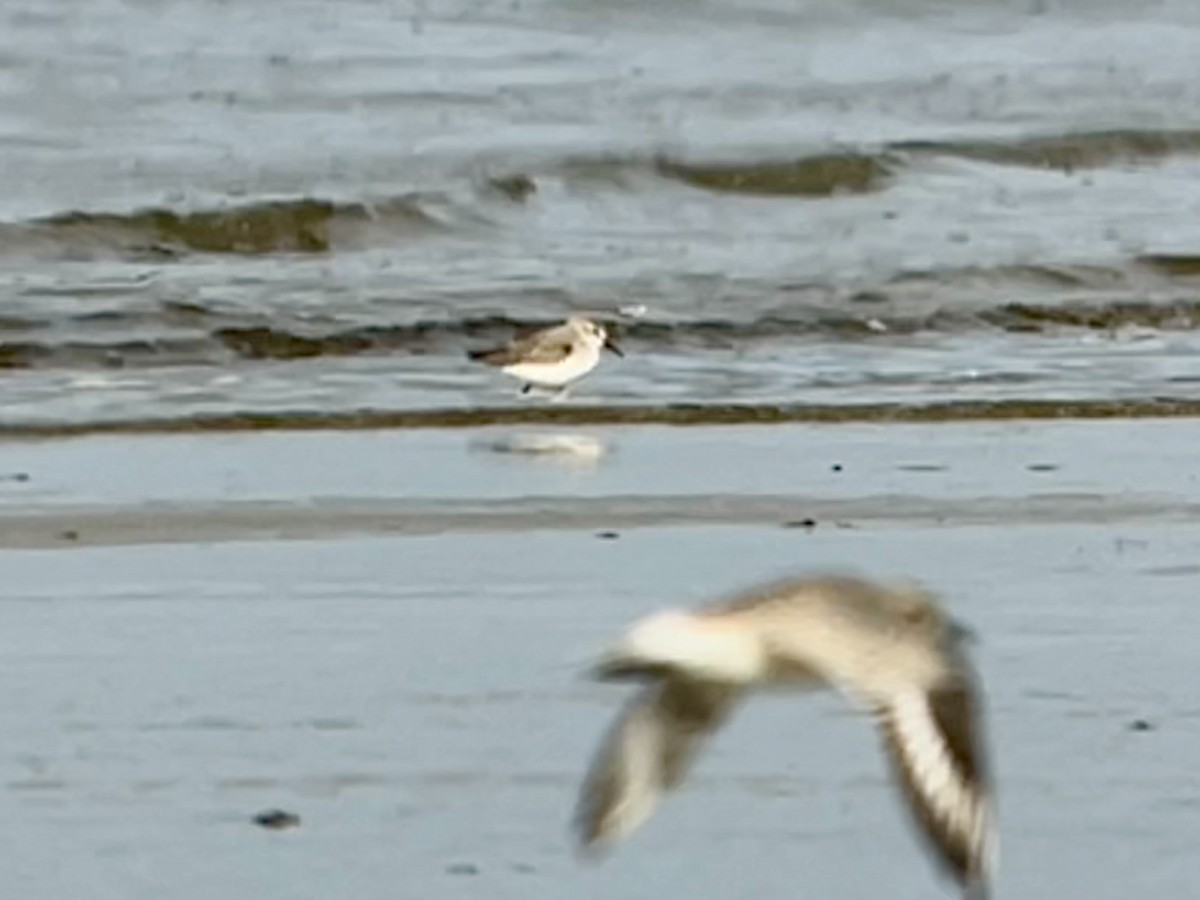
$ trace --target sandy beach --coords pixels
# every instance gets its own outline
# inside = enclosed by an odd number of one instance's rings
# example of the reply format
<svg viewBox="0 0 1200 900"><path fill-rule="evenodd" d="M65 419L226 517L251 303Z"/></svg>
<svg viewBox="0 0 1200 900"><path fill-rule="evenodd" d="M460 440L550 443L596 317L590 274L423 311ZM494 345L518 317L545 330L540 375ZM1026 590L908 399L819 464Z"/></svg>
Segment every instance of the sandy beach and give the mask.
<svg viewBox="0 0 1200 900"><path fill-rule="evenodd" d="M943 894L896 804L871 727L832 698L764 698L744 709L702 762L694 782L621 852L598 867L575 860L565 831L579 778L623 691L582 681L581 665L631 618L663 604L696 602L771 575L820 567L923 580L979 631L1000 790L1002 861L997 898L1187 896L1192 887L1200 792L1194 764L1200 721L1192 674L1200 499L1192 464L1200 423L1171 421L582 430L603 450L589 458L495 452L513 442L511 430L90 438L0 445L0 664L8 698L0 715L7 865L0 870L0 893L18 898L164 898L726 898L732 895L931 898ZM272 833L250 823L256 812L277 807L300 815L300 827Z"/></svg>

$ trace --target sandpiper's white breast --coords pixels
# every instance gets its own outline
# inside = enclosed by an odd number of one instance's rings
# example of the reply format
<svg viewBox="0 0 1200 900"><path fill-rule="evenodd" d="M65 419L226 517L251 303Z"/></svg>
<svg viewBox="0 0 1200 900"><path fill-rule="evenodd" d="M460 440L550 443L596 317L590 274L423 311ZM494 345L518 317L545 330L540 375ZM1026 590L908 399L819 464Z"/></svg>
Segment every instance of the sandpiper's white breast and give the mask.
<svg viewBox="0 0 1200 900"><path fill-rule="evenodd" d="M598 364L600 356L600 348L584 342L577 342L570 353L559 362L548 363L519 362L505 367L501 370L515 377L534 384L558 387L569 383L588 373Z"/></svg>

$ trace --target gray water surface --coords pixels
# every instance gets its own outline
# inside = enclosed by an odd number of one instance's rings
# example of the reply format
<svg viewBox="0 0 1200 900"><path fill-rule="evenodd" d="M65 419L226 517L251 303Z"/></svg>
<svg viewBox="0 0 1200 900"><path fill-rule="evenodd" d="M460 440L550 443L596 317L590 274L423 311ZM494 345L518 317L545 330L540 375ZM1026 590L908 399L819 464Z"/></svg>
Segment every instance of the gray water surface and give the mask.
<svg viewBox="0 0 1200 900"><path fill-rule="evenodd" d="M1196 397L1195 341L1200 152L1200 10L1191 2L781 2L739 0L447 2L105 2L8 3L0 13L0 291L0 403L6 424L171 419L221 414L512 405L515 385L467 364L463 352L578 310L645 304L646 316L620 325L630 358L608 360L581 392L580 402L915 403L951 398Z"/></svg>

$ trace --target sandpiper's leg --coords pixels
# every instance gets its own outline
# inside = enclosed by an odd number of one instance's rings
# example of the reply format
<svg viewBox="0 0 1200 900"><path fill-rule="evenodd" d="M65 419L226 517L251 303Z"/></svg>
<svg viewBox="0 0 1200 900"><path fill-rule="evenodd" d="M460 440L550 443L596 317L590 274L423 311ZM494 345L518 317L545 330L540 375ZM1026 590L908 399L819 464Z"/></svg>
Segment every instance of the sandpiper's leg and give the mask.
<svg viewBox="0 0 1200 900"><path fill-rule="evenodd" d="M570 385L563 385L555 390L551 398L551 402L561 402L567 399Z"/></svg>

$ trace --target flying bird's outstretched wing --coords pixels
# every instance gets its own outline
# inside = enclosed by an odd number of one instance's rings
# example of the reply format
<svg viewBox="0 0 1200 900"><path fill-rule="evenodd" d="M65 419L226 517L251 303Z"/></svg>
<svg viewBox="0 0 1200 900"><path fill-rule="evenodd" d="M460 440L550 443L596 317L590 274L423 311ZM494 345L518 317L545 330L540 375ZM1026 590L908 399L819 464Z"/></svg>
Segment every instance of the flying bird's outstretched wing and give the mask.
<svg viewBox="0 0 1200 900"><path fill-rule="evenodd" d="M995 841L993 832L990 789L982 755L972 686L967 678L953 675L925 691L915 686L898 690L879 710L880 724L896 775L914 818L939 859L964 886L970 899L985 900Z"/></svg>
<svg viewBox="0 0 1200 900"><path fill-rule="evenodd" d="M725 721L742 692L737 688L668 677L648 684L638 692L613 725L594 760L580 794L575 821L580 843L585 850L621 840L638 828L654 811L663 793L679 785L704 742Z"/></svg>

